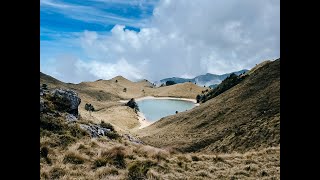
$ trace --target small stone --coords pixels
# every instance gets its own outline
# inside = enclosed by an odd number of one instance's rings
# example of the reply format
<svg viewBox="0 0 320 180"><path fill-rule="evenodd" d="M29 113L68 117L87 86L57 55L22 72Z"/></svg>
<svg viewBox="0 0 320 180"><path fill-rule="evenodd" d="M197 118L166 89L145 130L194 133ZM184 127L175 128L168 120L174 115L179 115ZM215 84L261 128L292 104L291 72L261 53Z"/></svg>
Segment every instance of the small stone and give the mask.
<svg viewBox="0 0 320 180"><path fill-rule="evenodd" d="M68 122L74 122L78 120L75 116L71 114L67 114L66 117L65 117Z"/></svg>

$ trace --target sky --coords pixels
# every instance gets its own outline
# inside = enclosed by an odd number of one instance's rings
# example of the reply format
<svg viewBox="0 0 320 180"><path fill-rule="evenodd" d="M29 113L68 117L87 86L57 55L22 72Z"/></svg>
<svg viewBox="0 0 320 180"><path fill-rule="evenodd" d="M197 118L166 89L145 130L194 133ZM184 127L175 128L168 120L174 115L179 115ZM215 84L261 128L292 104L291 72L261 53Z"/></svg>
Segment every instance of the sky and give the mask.
<svg viewBox="0 0 320 180"><path fill-rule="evenodd" d="M208 73L217 74L222 74L245 69L250 69L262 61L280 58L280 0L226 0L127 0L40 0L40 71L65 82L78 83L85 81L94 81L98 79L110 79L119 75L133 81L144 79L155 81L170 77L177 77L192 78L199 75Z"/></svg>

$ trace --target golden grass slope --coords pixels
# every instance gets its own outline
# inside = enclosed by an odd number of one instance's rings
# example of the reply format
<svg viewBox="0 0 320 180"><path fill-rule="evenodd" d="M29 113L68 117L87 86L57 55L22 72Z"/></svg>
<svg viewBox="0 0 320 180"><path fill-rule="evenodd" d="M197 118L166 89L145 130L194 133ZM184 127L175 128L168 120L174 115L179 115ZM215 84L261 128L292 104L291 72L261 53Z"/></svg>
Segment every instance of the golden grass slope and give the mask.
<svg viewBox="0 0 320 180"><path fill-rule="evenodd" d="M193 152L197 151L208 152L219 152L230 153L234 151L243 152L253 149L257 150L273 146L278 146L280 143L280 59L266 64L255 71L242 82L216 97L187 112L181 112L176 115L163 118L155 123L139 131L138 134L144 142L157 147L168 147L175 148L184 152Z"/></svg>
<svg viewBox="0 0 320 180"><path fill-rule="evenodd" d="M144 168L146 171L144 177L146 179L170 179L174 180L183 179L197 180L206 179L280 179L280 147L266 148L259 151L251 151L243 154L237 153L227 154L219 153L213 154L193 153L183 154L165 149L159 149L154 147L134 144L126 140L119 141L102 138L93 139L89 138L83 138L65 148L57 147L49 148L48 158L51 160L48 164L44 158L40 158L40 179L77 179L81 180L110 179L118 180L137 179L129 176L135 173L143 175ZM40 139L40 144L46 144L48 140L46 136ZM142 166L134 166L138 164Z"/></svg>

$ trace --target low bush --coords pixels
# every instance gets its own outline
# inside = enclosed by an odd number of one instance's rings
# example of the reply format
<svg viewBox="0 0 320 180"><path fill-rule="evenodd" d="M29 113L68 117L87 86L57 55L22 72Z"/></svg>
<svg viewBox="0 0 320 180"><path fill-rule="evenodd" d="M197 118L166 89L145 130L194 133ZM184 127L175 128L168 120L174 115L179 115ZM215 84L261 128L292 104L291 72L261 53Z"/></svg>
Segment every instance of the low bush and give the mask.
<svg viewBox="0 0 320 180"><path fill-rule="evenodd" d="M113 139L118 139L120 136L117 132L113 131L109 131L111 132L107 132L106 135L108 138Z"/></svg>
<svg viewBox="0 0 320 180"><path fill-rule="evenodd" d="M102 128L106 128L112 130L110 131L114 131L114 127L109 123L105 123L104 121L101 121L100 125Z"/></svg>

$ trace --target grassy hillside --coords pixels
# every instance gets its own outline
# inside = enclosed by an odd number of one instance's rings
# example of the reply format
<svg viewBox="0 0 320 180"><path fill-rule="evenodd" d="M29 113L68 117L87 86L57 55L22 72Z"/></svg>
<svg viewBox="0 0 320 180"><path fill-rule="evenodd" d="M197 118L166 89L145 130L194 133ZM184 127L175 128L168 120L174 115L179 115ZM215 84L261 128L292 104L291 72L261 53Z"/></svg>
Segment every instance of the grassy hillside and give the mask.
<svg viewBox="0 0 320 180"><path fill-rule="evenodd" d="M57 80L52 77L40 72L40 84L47 84L49 89L58 88L66 88L74 90L79 93L79 95L82 101L79 107L79 111L82 117L98 124L102 120L110 123L115 126L116 129L122 132L127 132L138 127L140 125L137 114L129 108L120 103L119 100L135 98L147 96L168 97L175 97L190 98L194 99L199 93L205 89L194 84L188 83L179 84L166 87L155 88L148 80L142 80L138 82L133 82L121 76L117 76L109 80L99 80L91 82L82 82L78 84L66 83ZM90 103L95 107L96 111L91 113L91 116L84 108L85 103ZM124 92L124 87L127 90Z"/></svg>
<svg viewBox="0 0 320 180"><path fill-rule="evenodd" d="M249 150L257 150L273 146L278 146L280 143L280 59L272 62L266 63L261 67L258 68L240 83L212 99L189 111L179 113L175 115L163 118L150 126L140 130L139 135L142 140L151 145L158 147L168 147L175 148L184 152L193 152L197 151L206 152L219 152L230 153L234 151L241 152L245 152Z"/></svg>
<svg viewBox="0 0 320 180"><path fill-rule="evenodd" d="M191 110L164 118L152 125L141 130L137 130L139 123L137 115L132 109L122 104L118 100L148 96L167 96L193 98L206 89L190 83L179 84L166 87L154 88L151 83L145 80L137 82L132 82L120 76L107 80L99 80L92 82L83 82L78 84L64 83L40 72L40 85L44 83L48 85L49 90L44 95L40 95L40 110L42 100L45 110L40 111L40 179L80 179L93 180L97 179L124 180L147 179L157 180L166 179L193 179L280 179L280 99L280 63L278 59L277 61L266 63L258 68L238 84ZM53 98L50 92L56 88L73 89L81 99L78 120L71 122L67 120L68 112L62 107L70 105L62 99ZM112 130L106 134L98 137L94 137L82 127L86 125L104 127ZM84 109L86 103L92 104L96 110L90 113ZM135 133L141 137L142 143L136 138ZM127 88L127 92L123 92L123 88Z"/></svg>

